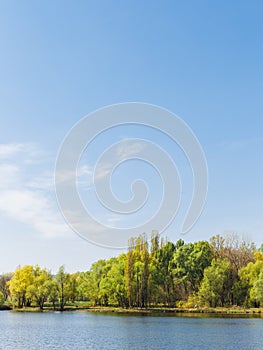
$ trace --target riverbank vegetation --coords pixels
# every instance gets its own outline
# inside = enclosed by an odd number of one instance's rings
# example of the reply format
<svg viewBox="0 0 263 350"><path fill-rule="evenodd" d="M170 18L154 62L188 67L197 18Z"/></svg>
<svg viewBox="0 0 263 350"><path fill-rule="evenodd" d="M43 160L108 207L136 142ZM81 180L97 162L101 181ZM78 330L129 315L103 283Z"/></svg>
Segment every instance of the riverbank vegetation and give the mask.
<svg viewBox="0 0 263 350"><path fill-rule="evenodd" d="M10 305L16 309L53 309L62 310L76 308L93 308L95 312L97 307L113 307L117 310L152 309L175 309L200 310L206 308L229 308L238 312L242 308L263 308L263 249L256 249L254 244L241 240L235 235L224 237L219 235L212 237L210 241L200 241L193 243L186 243L181 239L174 243L160 238L158 234L153 233L149 241L145 235L130 239L127 253L107 260L100 260L94 263L87 272L66 273L64 266L60 267L56 275L52 275L51 271L37 266L25 266L17 268L15 272L10 274L3 274L0 278L0 305Z"/></svg>

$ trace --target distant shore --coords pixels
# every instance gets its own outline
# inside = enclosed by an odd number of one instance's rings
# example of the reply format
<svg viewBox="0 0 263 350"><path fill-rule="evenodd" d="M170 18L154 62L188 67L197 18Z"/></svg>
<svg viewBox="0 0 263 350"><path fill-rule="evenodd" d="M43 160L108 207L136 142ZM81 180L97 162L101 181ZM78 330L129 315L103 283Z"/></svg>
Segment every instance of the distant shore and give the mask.
<svg viewBox="0 0 263 350"><path fill-rule="evenodd" d="M196 314L200 313L209 314L263 314L263 309L258 309L254 308L252 309L236 308L230 307L232 308L149 308L145 309L137 308L128 309L109 307L91 307L85 310L90 312L111 313L115 313L148 314L191 314L189 313Z"/></svg>
<svg viewBox="0 0 263 350"><path fill-rule="evenodd" d="M63 312L71 311L75 311L77 312L82 311L96 313L105 313L128 314L170 314L168 315L177 314L211 314L252 315L259 315L263 317L263 308L249 308L233 307L225 308L227 307L207 308L173 308L163 307L141 308L133 308L131 309L127 308L113 307L105 307L71 306L66 306ZM19 309L13 309L9 306L4 305L0 309L1 311L7 310L15 312L48 312L61 311L58 309L54 309L50 307L45 307L43 311L36 307L30 307Z"/></svg>

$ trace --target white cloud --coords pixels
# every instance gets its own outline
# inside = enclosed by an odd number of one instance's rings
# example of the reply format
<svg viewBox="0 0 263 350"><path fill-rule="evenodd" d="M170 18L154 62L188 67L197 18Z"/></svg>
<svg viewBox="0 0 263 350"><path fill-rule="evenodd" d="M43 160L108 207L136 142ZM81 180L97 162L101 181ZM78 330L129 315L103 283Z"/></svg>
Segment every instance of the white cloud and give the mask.
<svg viewBox="0 0 263 350"><path fill-rule="evenodd" d="M5 160L0 166L0 212L2 215L26 224L47 237L55 237L67 234L70 231L58 210L56 202L53 180L53 176L46 171L40 171L43 167L36 166L35 159L40 163L39 155L43 153L31 144L0 144L0 158Z"/></svg>
<svg viewBox="0 0 263 350"><path fill-rule="evenodd" d="M65 224L61 222L58 214L54 213L50 204L49 200L45 194L40 192L20 189L21 190L9 190L1 193L0 202L0 211L10 217L16 220L31 226L39 232L50 237L64 234L68 230Z"/></svg>
<svg viewBox="0 0 263 350"><path fill-rule="evenodd" d="M49 172L44 172L44 174L37 177L29 180L26 184L27 187L32 189L47 190L54 190L54 175Z"/></svg>
<svg viewBox="0 0 263 350"><path fill-rule="evenodd" d="M78 174L80 176L92 176L93 174L93 169L92 167L87 165L84 165L79 169Z"/></svg>
<svg viewBox="0 0 263 350"><path fill-rule="evenodd" d="M136 142L131 145L130 143L124 141L129 141L129 139L124 139L121 143L120 142L107 159L108 160L103 162L99 161L94 167L90 165L83 165L79 168L78 173L78 185L90 188L93 183L93 178L95 167L96 171L95 175L97 180L102 180L106 178L114 169L116 165L124 161L137 156L145 147L145 143L140 141ZM68 179L65 173L63 176L65 176L65 182ZM72 178L72 174L70 174L71 179Z"/></svg>
<svg viewBox="0 0 263 350"><path fill-rule="evenodd" d="M105 223L106 225L110 225L112 227L119 227L116 225L122 221L122 220L120 216L119 214L119 216L111 214L112 215L107 215L106 218Z"/></svg>
<svg viewBox="0 0 263 350"><path fill-rule="evenodd" d="M125 139L123 142L118 145L117 152L118 159L121 161L126 159L127 158L135 156L139 154L145 147L145 143L138 140L138 141L133 143L132 145L128 142L128 143L124 142L126 141ZM127 139L127 141L129 141L129 139Z"/></svg>
<svg viewBox="0 0 263 350"><path fill-rule="evenodd" d="M108 162L106 163L100 163L98 167L96 169L96 180L100 180L105 178L106 177L112 172L114 165L114 163Z"/></svg>
<svg viewBox="0 0 263 350"><path fill-rule="evenodd" d="M10 159L14 160L15 158L20 157L25 163L30 162L30 163L36 160L42 153L37 147L34 143L11 143L7 144L0 144L0 159L6 159L10 160Z"/></svg>
<svg viewBox="0 0 263 350"><path fill-rule="evenodd" d="M225 140L221 142L221 146L230 151L240 151L253 147L253 148L257 147L262 146L263 140L263 138L257 137L253 138L251 138L235 140Z"/></svg>
<svg viewBox="0 0 263 350"><path fill-rule="evenodd" d="M14 186L14 185L18 179L19 175L19 169L17 165L8 163L4 163L0 164L0 192L1 190L1 189L5 189L9 186Z"/></svg>
<svg viewBox="0 0 263 350"><path fill-rule="evenodd" d="M95 167L93 168L92 166L88 165L84 165L79 168L77 175L77 184L83 189L90 190L93 184L93 178ZM113 169L113 164L111 163L100 163L98 168L96 170L96 180L101 180L108 176L111 172ZM63 173L63 177L61 181L67 181L68 179L72 179L72 176L68 177L64 174Z"/></svg>
<svg viewBox="0 0 263 350"><path fill-rule="evenodd" d="M12 144L0 144L0 158L4 159L7 158L12 157L15 155L16 155L24 150L25 146L24 144L14 143Z"/></svg>

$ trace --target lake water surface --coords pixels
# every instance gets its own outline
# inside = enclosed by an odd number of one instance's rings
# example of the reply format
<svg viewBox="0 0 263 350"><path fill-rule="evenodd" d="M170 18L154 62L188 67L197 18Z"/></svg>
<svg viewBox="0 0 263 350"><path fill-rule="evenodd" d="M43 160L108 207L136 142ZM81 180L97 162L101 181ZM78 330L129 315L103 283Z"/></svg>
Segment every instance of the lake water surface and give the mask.
<svg viewBox="0 0 263 350"><path fill-rule="evenodd" d="M193 350L197 349L208 350L250 350L263 350L263 318L241 318L203 317L196 315L190 317L184 316L163 316L121 315L105 314L84 312L22 313L3 311L0 314L0 350L7 350L34 350L39 349L66 350L71 349L114 350L118 349L125 350L138 350L145 349L154 350L167 349Z"/></svg>

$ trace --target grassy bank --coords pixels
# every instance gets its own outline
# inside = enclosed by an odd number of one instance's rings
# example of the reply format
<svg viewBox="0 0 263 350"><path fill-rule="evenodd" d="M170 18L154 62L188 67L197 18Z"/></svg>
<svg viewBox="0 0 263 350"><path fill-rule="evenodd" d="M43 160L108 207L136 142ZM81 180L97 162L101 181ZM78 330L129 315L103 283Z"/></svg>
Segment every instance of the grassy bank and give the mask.
<svg viewBox="0 0 263 350"><path fill-rule="evenodd" d="M197 308L152 308L144 309L138 308L128 309L109 307L92 307L88 308L88 312L101 312L130 313L158 313L162 314L166 313L170 314L187 313L191 313L224 314L263 314L263 309L253 308L246 309L244 308Z"/></svg>
<svg viewBox="0 0 263 350"><path fill-rule="evenodd" d="M232 307L228 308L224 307L210 308L176 308L158 307L146 308L148 309L135 308L129 309L117 307L96 307L88 305L83 303L84 304L73 305L69 305L65 307L64 311L84 311L96 313L106 313L129 314L206 314L243 315L263 315L263 308L250 308ZM19 309L15 309L12 311L19 312L48 312L59 311L58 307L55 311L54 308L48 305L42 310L36 307L30 307Z"/></svg>

